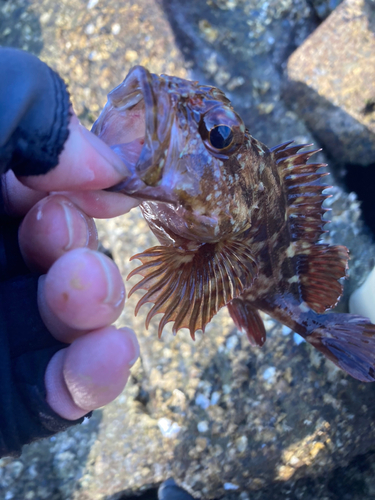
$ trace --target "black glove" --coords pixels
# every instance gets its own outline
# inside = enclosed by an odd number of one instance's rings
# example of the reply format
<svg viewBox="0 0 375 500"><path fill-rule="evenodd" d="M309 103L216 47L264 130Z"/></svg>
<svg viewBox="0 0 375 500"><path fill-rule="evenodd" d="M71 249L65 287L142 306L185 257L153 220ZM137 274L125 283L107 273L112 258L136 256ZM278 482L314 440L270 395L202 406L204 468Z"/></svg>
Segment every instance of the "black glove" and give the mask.
<svg viewBox="0 0 375 500"><path fill-rule="evenodd" d="M51 410L45 400L46 394L44 382L45 370L52 356L67 345L58 341L49 334L40 317L37 304L37 289L38 275L30 273L23 261L18 244L18 228L21 221L6 214L6 207L0 191L0 383L0 456L18 456L21 452L22 445L54 434L84 420L69 421L60 417ZM70 104L69 95L62 79L45 64L30 54L14 49L0 48L0 175L11 169L18 175L43 175L58 164L58 158L69 135L68 129Z"/></svg>

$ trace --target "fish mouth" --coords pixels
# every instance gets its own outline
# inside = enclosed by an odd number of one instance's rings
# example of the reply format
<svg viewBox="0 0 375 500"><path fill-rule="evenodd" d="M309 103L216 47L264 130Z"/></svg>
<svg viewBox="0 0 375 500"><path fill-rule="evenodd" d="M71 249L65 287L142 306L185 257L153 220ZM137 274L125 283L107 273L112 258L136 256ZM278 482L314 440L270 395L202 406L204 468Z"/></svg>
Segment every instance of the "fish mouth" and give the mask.
<svg viewBox="0 0 375 500"><path fill-rule="evenodd" d="M121 183L108 189L112 191L121 192L127 195L143 200L154 200L172 203L176 201L171 193L167 193L163 188L158 186L163 174L163 169L168 148L172 117L170 99L168 93L164 91L163 87L165 83L162 78L150 73L147 69L141 66L134 66L123 82L108 94L108 100L100 115L93 125L92 132L105 142L122 160L128 172Z"/></svg>

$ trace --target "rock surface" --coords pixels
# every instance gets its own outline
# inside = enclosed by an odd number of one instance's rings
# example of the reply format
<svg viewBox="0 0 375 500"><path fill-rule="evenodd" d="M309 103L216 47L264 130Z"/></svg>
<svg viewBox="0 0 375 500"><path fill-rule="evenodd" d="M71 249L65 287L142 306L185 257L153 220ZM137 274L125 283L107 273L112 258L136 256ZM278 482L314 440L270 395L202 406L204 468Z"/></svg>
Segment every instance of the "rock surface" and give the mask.
<svg viewBox="0 0 375 500"><path fill-rule="evenodd" d="M323 20L330 15L335 8L343 1L341 0L311 0L310 2L317 15L319 19Z"/></svg>
<svg viewBox="0 0 375 500"><path fill-rule="evenodd" d="M114 500L147 490L171 476L197 497L231 500L335 499L367 500L375 495L373 460L375 452L374 385L361 384L343 374L291 331L266 317L268 339L262 350L251 348L246 338L238 334L225 310L220 312L195 343L185 331L174 337L168 328L159 342L154 322L147 333L144 328L147 305L135 319L133 313L139 294L130 298L117 324L132 326L139 335L142 356L132 370L132 378L123 394L83 425L46 441L27 446L19 460L0 460L0 499ZM105 94L121 81L133 64L144 64L152 71L195 77L215 84L227 91L254 135L271 146L292 137L299 141L311 141L311 135L295 113L288 111L280 97L283 65L290 54L318 24L309 2L303 0L263 2L246 0L170 1L159 4L152 0L91 0L78 6L74 0L31 2L12 0L0 6L0 42L35 51L68 80L74 105L83 122L89 126L105 102ZM353 257L347 291L362 280L375 261L375 246L360 220L360 207L355 197L335 188L328 202L332 209L330 241L348 245ZM138 264L128 262L130 256L156 243L137 209L124 217L97 222L104 247L110 248L124 277Z"/></svg>
<svg viewBox="0 0 375 500"><path fill-rule="evenodd" d="M372 423L375 407L372 403L374 389L372 385L361 384L347 377L290 331L266 317L268 339L262 350L251 348L246 337L238 334L224 309L214 319L203 336L193 343L186 332L181 332L174 338L168 328L159 342L156 333L156 323L151 324L149 333L140 334L142 361L133 368L134 382L125 392L128 396L126 405L116 402L103 412L109 417L99 432L99 439L92 448L84 479L89 487L80 499L95 498L90 488L96 491L105 484L105 491L112 492L111 474L98 474L97 461L112 472L123 459L129 471L137 471L137 476L122 476L122 486L125 491L141 488L171 475L192 494L205 498L238 498L241 492L249 492L252 499L279 499L281 490L303 491L307 484L313 484L316 497L324 492L337 472L337 467L345 465L359 455L366 453L374 447L375 437ZM353 250L355 262L364 269L375 256L375 248L358 219L361 211L354 195L348 196L335 187L330 200L332 228L329 242L343 242ZM107 221L101 232L104 243L112 248L116 260L126 274L128 255L139 250L130 248L136 212L119 220ZM126 324L131 323L141 333L144 314L132 321L132 312L138 297L131 297L120 320ZM145 248L155 243L154 238L140 227L142 238L139 245ZM108 453L108 449L116 452L113 459ZM118 428L117 432L105 433L109 429ZM120 451L125 449L133 450L128 454Z"/></svg>
<svg viewBox="0 0 375 500"><path fill-rule="evenodd" d="M178 45L189 62L196 78L222 88L228 95L253 135L259 140L270 146L285 142L288 138L305 141L311 137L304 124L285 105L281 97L282 68L290 54L318 25L315 13L307 0L212 0L204 2L200 0L161 0L173 28Z"/></svg>
<svg viewBox="0 0 375 500"><path fill-rule="evenodd" d="M293 54L289 59L287 69L288 82L286 84L285 96L292 109L303 119L322 145L340 162L366 166L375 163L375 4L373 0L345 0Z"/></svg>

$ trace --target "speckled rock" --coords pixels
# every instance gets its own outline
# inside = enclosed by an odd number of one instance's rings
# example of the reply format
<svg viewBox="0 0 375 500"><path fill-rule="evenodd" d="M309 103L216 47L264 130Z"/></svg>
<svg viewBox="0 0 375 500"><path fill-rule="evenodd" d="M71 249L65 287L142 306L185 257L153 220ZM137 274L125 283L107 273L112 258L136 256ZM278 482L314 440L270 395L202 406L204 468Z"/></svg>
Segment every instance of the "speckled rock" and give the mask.
<svg viewBox="0 0 375 500"><path fill-rule="evenodd" d="M222 88L228 94L237 110L242 116L252 135L271 147L283 142L289 138L311 142L311 135L297 115L286 107L281 97L282 68L290 54L318 26L318 19L308 0L208 0L204 2L200 0L162 0L163 4L175 33L177 42L191 66L196 78Z"/></svg>
<svg viewBox="0 0 375 500"><path fill-rule="evenodd" d="M286 90L284 95L291 107L305 122L324 147L342 163L352 163L358 165L369 165L375 163L375 6L374 0L345 0L293 54L288 60Z"/></svg>
<svg viewBox="0 0 375 500"><path fill-rule="evenodd" d="M123 2L116 0L88 0L79 4L73 0L63 0L57 3L52 0L35 1L23 0L6 0L0 4L0 44L13 46L34 52L43 60L60 73L69 86L75 110L82 122L89 127L93 123L106 100L107 93L115 86L124 79L131 67L137 64L146 65L152 72L175 74L182 77L187 75L182 55L174 42L173 33L163 12L154 0L130 1Z"/></svg>
<svg viewBox="0 0 375 500"><path fill-rule="evenodd" d="M82 425L75 427L48 440L44 440L24 447L21 457L16 459L0 458L0 500L55 500L70 499L77 486L77 483L82 476L87 460L89 452L97 437L98 425L102 417L101 412L97 411L90 420L86 419Z"/></svg>
<svg viewBox="0 0 375 500"><path fill-rule="evenodd" d="M117 324L133 327L140 338L141 358L132 369L132 376L124 393L82 426L27 447L19 460L0 460L0 499L97 500L116 500L158 485L161 481L171 476L198 498L220 498L231 500L328 499L344 498L350 489L351 500L363 500L375 495L374 462L374 385L361 384L343 374L291 331L265 316L268 339L263 349L251 348L246 338L238 334L225 310L220 312L195 343L184 330L174 338L169 328L158 341L155 322L145 331L146 305L135 319L133 312L140 293L130 297ZM69 84L74 106L82 121L89 127L106 100L105 94L122 80L133 64L144 64L152 71L200 78L225 88L254 134L271 146L292 137L305 143L311 136L295 113L288 111L280 99L281 66L291 52L318 24L308 1L292 0L266 2L245 0L164 1L172 29L158 4L152 0L89 0L78 5L74 0L43 1L9 0L0 5L0 42L32 50L60 72ZM374 265L375 248L360 219L360 208L355 196L332 189L331 241L348 245L353 256L347 289L364 279L364 273ZM156 243L136 208L130 214L113 220L97 221L103 245L111 250L124 278L137 263L129 261L129 257Z"/></svg>

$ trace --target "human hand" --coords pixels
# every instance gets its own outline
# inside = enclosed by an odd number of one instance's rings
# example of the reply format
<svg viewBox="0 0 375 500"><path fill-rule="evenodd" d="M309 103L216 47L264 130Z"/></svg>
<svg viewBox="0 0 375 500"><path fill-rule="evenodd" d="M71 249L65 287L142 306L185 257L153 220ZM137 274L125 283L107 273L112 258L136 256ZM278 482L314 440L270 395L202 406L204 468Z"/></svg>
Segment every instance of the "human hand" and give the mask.
<svg viewBox="0 0 375 500"><path fill-rule="evenodd" d="M120 316L125 300L125 288L118 269L111 259L96 251L98 242L93 217L106 218L125 213L137 205L136 201L124 195L101 190L121 182L124 175L122 162L105 144L79 124L78 119L73 115L69 124L70 135L59 158L59 165L45 175L24 177L18 180L10 170L4 177L3 188L6 212L10 215L24 216L19 232L19 246L24 259L31 270L43 273L38 282L38 298L39 312L50 333L58 340L71 345L55 353L47 367L45 378L48 405L60 416L69 420L77 419L94 409L109 403L123 390L128 378L130 368L139 355L139 348L134 332L126 328L118 329L110 325Z"/></svg>

